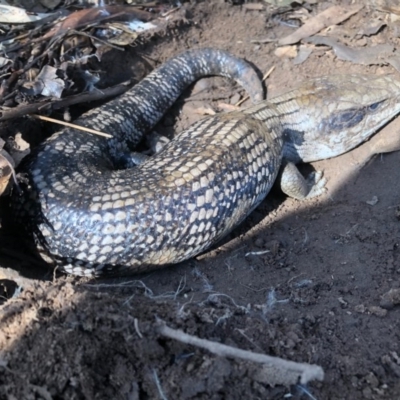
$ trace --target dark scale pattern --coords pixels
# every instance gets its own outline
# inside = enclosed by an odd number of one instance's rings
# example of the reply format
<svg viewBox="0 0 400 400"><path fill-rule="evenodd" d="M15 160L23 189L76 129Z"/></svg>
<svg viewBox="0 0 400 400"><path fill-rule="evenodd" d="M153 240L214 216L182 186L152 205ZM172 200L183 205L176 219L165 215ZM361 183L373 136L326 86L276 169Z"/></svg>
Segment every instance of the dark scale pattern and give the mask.
<svg viewBox="0 0 400 400"><path fill-rule="evenodd" d="M328 158L345 152L359 144L400 111L399 91L400 83L393 77L332 76L316 79L291 92L241 111L216 116L200 121L180 134L153 157L136 168L116 170L113 165L127 149L126 144L135 144L154 125L187 85L204 75L217 74L234 78L246 88L254 100L260 100L262 89L254 71L244 62L218 50L205 49L188 52L169 61L120 98L83 116L78 123L114 134L114 138L109 140L68 129L55 135L38 148L22 169L28 178L21 184L22 194L15 192L12 202L18 221L22 223L46 259L56 261L67 272L80 275L97 275L103 273L130 273L178 262L191 257L208 248L235 227L259 204L269 191L282 164L281 185L286 193L302 200L323 193L325 181L318 172L312 186L305 182L293 163ZM356 124L346 120L361 115ZM335 123L340 118L341 124Z"/></svg>
<svg viewBox="0 0 400 400"><path fill-rule="evenodd" d="M138 168L115 170L113 166L120 155L127 151L127 144L136 145L146 132L153 127L186 87L200 77L215 74L230 77L242 84L255 102L262 99L262 86L253 69L245 62L219 50L203 49L187 52L174 58L153 72L139 84L118 99L88 113L79 119L76 123L113 134L113 139L109 140L69 129L59 132L39 147L22 168L29 180L28 184L21 183L22 195L14 193L13 206L18 220L24 224L45 257L57 261L68 272L81 275L99 274L103 271L130 272L176 262L190 257L206 248L246 216L246 203L253 204L261 195L253 196L254 182L241 188L234 200L226 203L220 200L234 192L238 173L244 176L247 172L241 164L229 174L230 180L226 183L222 177L236 161L233 153L228 155L221 142L233 125L229 118L218 123L218 117L208 121L211 144L207 144L195 129L190 129L179 137L187 139L173 141L160 153ZM274 177L263 177L261 188L266 194L268 184ZM236 121L242 128L241 135L246 135L245 122ZM258 142L263 143L263 136L269 135L260 131ZM218 125L222 134L214 134L213 127ZM258 157L267 150L257 146ZM234 209L239 203L241 212ZM216 164L221 168L212 172ZM202 220L194 218L197 212ZM211 193L207 185L215 188ZM230 138L233 146L236 139ZM230 157L228 166L226 157Z"/></svg>

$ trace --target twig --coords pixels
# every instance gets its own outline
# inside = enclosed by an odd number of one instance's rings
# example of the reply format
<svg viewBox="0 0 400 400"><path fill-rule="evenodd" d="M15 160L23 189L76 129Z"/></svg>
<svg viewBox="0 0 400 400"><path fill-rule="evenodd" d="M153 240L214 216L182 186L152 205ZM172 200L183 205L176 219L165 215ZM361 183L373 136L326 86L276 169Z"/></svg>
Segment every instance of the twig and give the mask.
<svg viewBox="0 0 400 400"><path fill-rule="evenodd" d="M275 66L272 66L264 75L262 79L262 82L264 82L270 75L274 70L275 68ZM248 99L251 97L247 95L248 96L246 96L235 104L235 106L239 106Z"/></svg>
<svg viewBox="0 0 400 400"><path fill-rule="evenodd" d="M153 375L158 391L160 396L162 400L168 400L163 391L162 388L160 381L158 377L157 372L154 368L153 370Z"/></svg>
<svg viewBox="0 0 400 400"><path fill-rule="evenodd" d="M125 49L121 47L108 42L100 39L94 36L82 31L72 30L68 31L72 34L84 36L89 38L93 40L115 49L121 51L125 51Z"/></svg>
<svg viewBox="0 0 400 400"><path fill-rule="evenodd" d="M239 349L219 343L213 342L205 339L201 339L195 336L187 334L180 330L176 330L169 327L161 321L158 326L158 332L164 336L187 344L196 346L207 350L214 354L225 357L237 358L266 365L271 374L279 374L286 378L288 384L297 384L296 377L300 379L300 383L303 385L314 379L319 380L324 380L324 372L321 366L290 361L279 358L244 350Z"/></svg>
<svg viewBox="0 0 400 400"><path fill-rule="evenodd" d="M150 288L146 286L144 282L140 280L131 280L129 281L125 281L118 283L102 283L94 284L90 283L88 284L84 284L82 285L91 288L101 289L106 288L106 289L111 288L122 288L126 287L131 288L129 287L138 288L143 288L144 290L144 296L152 299L155 297L153 292Z"/></svg>
<svg viewBox="0 0 400 400"><path fill-rule="evenodd" d="M258 255L262 255L272 252L269 250L265 250L261 251L254 251L245 253L245 257Z"/></svg>
<svg viewBox="0 0 400 400"><path fill-rule="evenodd" d="M317 400L311 393L307 388L301 385L297 385L298 388L304 393L312 400Z"/></svg>
<svg viewBox="0 0 400 400"><path fill-rule="evenodd" d="M267 38L265 39L256 39L250 40L250 43L260 44L264 44L276 42L278 40L274 39Z"/></svg>
<svg viewBox="0 0 400 400"><path fill-rule="evenodd" d="M52 49L56 47L56 45L60 44L66 37L67 35L65 34L61 37L54 38L54 40L49 42L49 43L45 49L35 58L26 64L23 68L16 72L20 75L21 75L27 71L32 68L32 66L36 64L39 60L47 56L48 56Z"/></svg>
<svg viewBox="0 0 400 400"><path fill-rule="evenodd" d="M108 138L112 138L113 136L107 133L105 133L98 131L85 127L70 123L43 116L32 114L31 116L37 119L55 123L61 125L79 130L80 130L94 134L104 137Z"/></svg>
<svg viewBox="0 0 400 400"><path fill-rule="evenodd" d="M128 81L112 87L98 91L86 93L82 93L51 102L39 102L20 106L13 108L0 110L0 121L6 120L23 116L29 114L33 114L39 112L44 109L47 111L55 110L67 107L71 105L100 100L119 95L125 92L129 87L131 82Z"/></svg>
<svg viewBox="0 0 400 400"><path fill-rule="evenodd" d="M202 304L206 302L215 303L217 298L222 297L229 299L236 308L241 310L245 313L249 312L248 311L248 308L238 305L232 297L226 294L222 293L213 293L208 296L206 300L201 303Z"/></svg>
<svg viewBox="0 0 400 400"><path fill-rule="evenodd" d="M144 338L143 337L143 336L140 331L139 327L138 320L137 318L134 318L134 327L136 331L136 332L140 339Z"/></svg>

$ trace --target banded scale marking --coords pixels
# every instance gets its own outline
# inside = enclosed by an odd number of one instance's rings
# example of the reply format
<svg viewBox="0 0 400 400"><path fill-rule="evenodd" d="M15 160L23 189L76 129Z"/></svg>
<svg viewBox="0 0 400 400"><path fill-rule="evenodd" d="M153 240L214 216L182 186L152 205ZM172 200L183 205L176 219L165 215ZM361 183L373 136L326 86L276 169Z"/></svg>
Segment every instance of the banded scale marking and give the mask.
<svg viewBox="0 0 400 400"><path fill-rule="evenodd" d="M399 81L393 77L334 76L317 78L284 95L241 111L213 116L200 121L178 135L158 153L137 167L116 170L121 157L153 126L186 86L201 75L220 74L234 77L253 93L253 99L259 100L261 89L254 73L245 63L220 50L204 49L188 52L173 58L120 98L86 114L77 122L114 134L114 139L107 140L66 129L53 136L37 149L21 169L28 179L21 182L22 195L15 192L12 200L14 212L46 259L59 263L66 272L79 275L99 275L105 273L132 273L183 261L209 248L240 223L265 197L279 173L282 189L291 196L301 199L317 196L324 191L324 180L318 172L307 181L298 173L294 163L331 157L349 150L366 139L380 127L400 111Z"/></svg>

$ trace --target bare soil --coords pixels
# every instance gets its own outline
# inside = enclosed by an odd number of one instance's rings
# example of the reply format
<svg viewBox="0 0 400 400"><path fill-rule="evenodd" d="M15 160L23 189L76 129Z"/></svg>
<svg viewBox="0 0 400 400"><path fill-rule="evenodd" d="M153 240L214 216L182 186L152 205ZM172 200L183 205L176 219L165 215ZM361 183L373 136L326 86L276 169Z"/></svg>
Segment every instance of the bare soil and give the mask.
<svg viewBox="0 0 400 400"><path fill-rule="evenodd" d="M3 256L0 260L1 267L18 268L35 275L35 279L24 281L22 293L1 305L0 326L0 398L11 399L391 399L400 398L400 308L386 296L390 290L400 288L399 217L400 153L378 156L363 168L362 147L337 158L312 164L312 169L323 170L328 180L328 193L314 201L300 202L287 198L276 188L250 217L218 247L190 261L158 271L130 278L92 281L60 276L39 269L4 227L1 232ZM276 66L266 83L269 97L296 86L302 80L323 74L356 72L373 74L394 73L389 66L362 66L338 60L330 49L317 47L304 63L295 66L291 58L275 56L275 43L252 43L252 40L283 37L295 30L278 19L271 19L269 11L249 11L222 1L209 1L186 4L186 20L175 28L123 53L115 51L104 56L102 68L116 83L133 72L139 78L153 66L188 48L210 46L225 49L253 63L262 74ZM207 352L160 336L155 329L159 319L192 335L244 349L297 361L321 365L326 373L324 381L302 386L269 386L252 363L218 357ZM171 133L202 117L196 110L222 102L234 104L242 91L223 78L204 80L185 94L157 128L159 132ZM359 37L355 34L369 22L387 15L365 8L336 28L336 37L350 46L371 46L377 43L399 44L392 26L385 27L375 35ZM351 2L332 2L313 6L312 10L321 11L331 4L346 4ZM3 296L14 290L11 282L3 281ZM22 262L9 254L11 248L25 258Z"/></svg>

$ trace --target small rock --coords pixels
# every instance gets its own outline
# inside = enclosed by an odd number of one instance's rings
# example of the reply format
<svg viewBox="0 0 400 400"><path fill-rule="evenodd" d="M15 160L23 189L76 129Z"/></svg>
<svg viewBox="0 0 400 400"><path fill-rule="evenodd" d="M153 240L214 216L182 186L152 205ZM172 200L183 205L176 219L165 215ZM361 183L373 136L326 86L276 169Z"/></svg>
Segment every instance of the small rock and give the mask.
<svg viewBox="0 0 400 400"><path fill-rule="evenodd" d="M379 386L379 381L377 377L375 376L373 372L370 372L365 378L366 382L373 388L375 388Z"/></svg>
<svg viewBox="0 0 400 400"><path fill-rule="evenodd" d="M366 312L366 308L364 304L358 304L360 305L356 305L354 308L354 309L356 312L364 314Z"/></svg>
<svg viewBox="0 0 400 400"><path fill-rule="evenodd" d="M389 310L400 304L400 289L396 288L392 288L382 296L380 303L380 307Z"/></svg>
<svg viewBox="0 0 400 400"><path fill-rule="evenodd" d="M377 196L373 196L371 200L367 200L366 202L368 205L375 206L378 202L379 201Z"/></svg>
<svg viewBox="0 0 400 400"><path fill-rule="evenodd" d="M369 387L365 387L362 391L363 397L365 399L372 399L372 392L370 388Z"/></svg>
<svg viewBox="0 0 400 400"><path fill-rule="evenodd" d="M280 246L280 242L277 240L271 240L265 244L266 249L270 250L273 256L274 254L274 256L278 253Z"/></svg>
<svg viewBox="0 0 400 400"><path fill-rule="evenodd" d="M368 310L370 313L379 317L385 317L387 314L387 310L378 306L370 306L369 305Z"/></svg>

